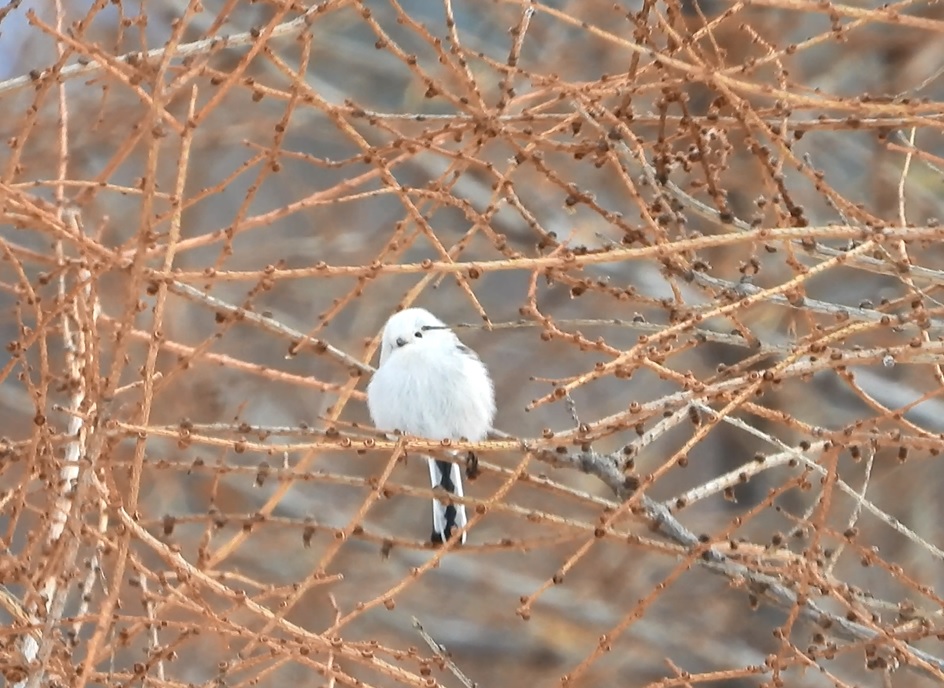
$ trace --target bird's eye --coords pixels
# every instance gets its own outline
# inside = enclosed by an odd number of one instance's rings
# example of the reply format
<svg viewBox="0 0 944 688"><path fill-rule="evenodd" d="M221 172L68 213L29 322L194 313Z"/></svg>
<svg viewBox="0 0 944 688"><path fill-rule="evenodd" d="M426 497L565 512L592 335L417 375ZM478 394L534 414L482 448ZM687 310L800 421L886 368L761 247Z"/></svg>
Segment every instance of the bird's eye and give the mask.
<svg viewBox="0 0 944 688"><path fill-rule="evenodd" d="M421 331L419 331L415 332L415 337L418 338L422 338L423 334L423 332L421 332L427 328L421 328Z"/></svg>

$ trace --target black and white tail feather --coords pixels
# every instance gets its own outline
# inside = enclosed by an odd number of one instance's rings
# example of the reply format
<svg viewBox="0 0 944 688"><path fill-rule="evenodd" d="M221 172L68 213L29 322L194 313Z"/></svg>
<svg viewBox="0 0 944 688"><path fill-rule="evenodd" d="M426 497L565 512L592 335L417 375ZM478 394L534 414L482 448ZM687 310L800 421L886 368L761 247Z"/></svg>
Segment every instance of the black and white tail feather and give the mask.
<svg viewBox="0 0 944 688"><path fill-rule="evenodd" d="M380 364L368 387L367 393L370 415L377 428L386 431L397 431L431 440L453 439L483 440L491 428L495 413L494 388L487 369L475 353L461 343L456 335L441 321L424 309L410 308L395 314L387 321L383 331ZM434 498L432 542L443 543L457 531L462 530L460 542L465 543L466 510L462 504L446 503ZM432 488L439 488L460 498L463 494L460 464L427 457Z"/></svg>
<svg viewBox="0 0 944 688"><path fill-rule="evenodd" d="M452 533L465 528L467 521L465 506L461 504L443 504L440 500L433 499L433 528L430 538L433 543L442 544L448 536ZM448 492L460 497L464 496L460 469L459 464L427 458L431 483L434 489L438 486ZM461 542L465 543L467 534L463 531L461 535Z"/></svg>

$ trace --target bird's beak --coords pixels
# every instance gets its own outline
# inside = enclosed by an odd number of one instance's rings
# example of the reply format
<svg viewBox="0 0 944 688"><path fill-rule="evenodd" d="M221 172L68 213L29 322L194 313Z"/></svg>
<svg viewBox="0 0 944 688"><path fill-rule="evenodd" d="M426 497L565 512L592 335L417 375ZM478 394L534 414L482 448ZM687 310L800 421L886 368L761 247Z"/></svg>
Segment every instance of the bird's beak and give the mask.
<svg viewBox="0 0 944 688"><path fill-rule="evenodd" d="M396 343L399 348L400 347L404 346L407 342L404 338L400 337L399 336L396 340Z"/></svg>

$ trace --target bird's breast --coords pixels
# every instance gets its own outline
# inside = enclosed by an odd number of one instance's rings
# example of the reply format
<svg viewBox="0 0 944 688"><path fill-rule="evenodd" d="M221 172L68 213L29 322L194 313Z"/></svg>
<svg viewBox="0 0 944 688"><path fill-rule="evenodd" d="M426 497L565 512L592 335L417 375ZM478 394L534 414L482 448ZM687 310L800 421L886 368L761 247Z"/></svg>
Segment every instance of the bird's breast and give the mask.
<svg viewBox="0 0 944 688"><path fill-rule="evenodd" d="M456 439L463 437L476 441L485 437L491 422L489 408L490 398L482 395L492 392L476 382L470 364L476 364L460 354L427 352L418 346L413 352L408 347L395 353L375 374L368 389L368 399L372 418L380 430L398 430L410 434L431 439Z"/></svg>

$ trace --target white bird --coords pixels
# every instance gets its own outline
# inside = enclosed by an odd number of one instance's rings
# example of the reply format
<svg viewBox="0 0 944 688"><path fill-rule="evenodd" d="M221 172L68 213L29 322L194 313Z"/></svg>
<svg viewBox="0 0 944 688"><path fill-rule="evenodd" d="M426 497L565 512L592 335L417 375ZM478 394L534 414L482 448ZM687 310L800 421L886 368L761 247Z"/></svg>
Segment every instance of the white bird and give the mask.
<svg viewBox="0 0 944 688"><path fill-rule="evenodd" d="M380 363L367 388L368 409L378 430L400 432L429 440L466 439L473 442L485 439L492 425L496 409L493 384L486 367L472 350L463 345L455 334L441 321L424 308L410 308L390 316L383 330ZM464 528L467 522L464 504L445 505L434 498L432 542L443 543L457 529ZM461 498L463 494L460 466L456 463L427 458L432 486L441 488ZM465 543L466 535L463 531L460 542Z"/></svg>

